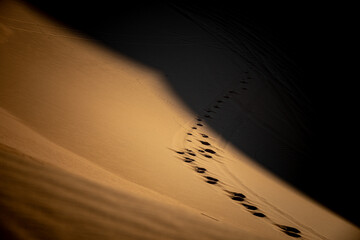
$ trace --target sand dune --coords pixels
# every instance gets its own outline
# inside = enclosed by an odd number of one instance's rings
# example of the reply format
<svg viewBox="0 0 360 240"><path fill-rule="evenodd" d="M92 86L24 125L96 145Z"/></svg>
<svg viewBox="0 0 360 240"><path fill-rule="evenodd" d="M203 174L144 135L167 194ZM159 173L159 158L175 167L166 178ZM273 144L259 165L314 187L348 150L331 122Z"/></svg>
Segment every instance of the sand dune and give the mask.
<svg viewBox="0 0 360 240"><path fill-rule="evenodd" d="M204 109L204 114L200 116L194 113L182 102L165 81L166 76L159 71L102 47L89 37L68 29L46 18L21 2L5 1L0 4L0 157L1 161L0 182L1 231L7 239L286 239L294 238L313 239L357 239L360 235L360 229L309 199L259 166L210 127L210 120L223 127L230 132L242 123L233 113L249 88L249 79L257 75L252 69L245 66L242 73L244 77L240 83L223 86L222 90L214 86L200 97L204 100L197 106Z"/></svg>

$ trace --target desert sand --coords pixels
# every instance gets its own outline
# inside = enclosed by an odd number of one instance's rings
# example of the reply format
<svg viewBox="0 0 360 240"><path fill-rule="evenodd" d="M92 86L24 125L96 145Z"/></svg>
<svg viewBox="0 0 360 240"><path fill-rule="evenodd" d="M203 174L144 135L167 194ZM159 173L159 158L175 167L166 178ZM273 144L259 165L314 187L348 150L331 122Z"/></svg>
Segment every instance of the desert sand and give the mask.
<svg viewBox="0 0 360 240"><path fill-rule="evenodd" d="M237 103L246 101L246 92L252 87L260 90L261 85L247 84L250 79L259 78L255 70L244 63L239 68L243 80L209 85L199 98L198 109L204 109L204 114L199 116L180 99L166 80L167 76L157 69L152 68L102 46L88 36L71 30L48 18L22 2L12 1L2 1L0 7L0 195L0 215L2 239L290 239L359 239L360 232L357 227L304 195L260 166L210 127L208 121L214 121L231 132L239 124L245 124L235 113L240 110Z"/></svg>

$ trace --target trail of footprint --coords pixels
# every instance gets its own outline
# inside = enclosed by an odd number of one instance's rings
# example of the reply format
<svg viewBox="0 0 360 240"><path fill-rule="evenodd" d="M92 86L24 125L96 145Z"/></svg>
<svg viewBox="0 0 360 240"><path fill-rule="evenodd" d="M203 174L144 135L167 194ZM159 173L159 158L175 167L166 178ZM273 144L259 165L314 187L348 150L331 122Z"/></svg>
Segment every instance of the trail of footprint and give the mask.
<svg viewBox="0 0 360 240"><path fill-rule="evenodd" d="M263 213L259 209L259 208L251 203L244 194L236 192L231 192L227 190L220 184L221 188L227 192L227 193L233 201L237 202L253 215L257 217L262 218L268 219L269 222L277 227L281 231L291 237L297 238L301 238L301 231L294 227L282 225L276 223L270 219ZM197 173L203 174L207 172L207 169L202 167L197 166L194 158L184 157L184 162L191 163L194 169ZM216 155L215 151L209 148L204 148L200 149L197 149L201 156L212 159L214 157L211 155ZM213 185L217 185L220 181L219 179L209 176L204 176L206 183ZM186 148L186 151L177 151L175 152L181 155L187 154L194 157L198 156L191 150ZM196 125L200 127L204 126L201 122L204 120L198 116ZM206 141L198 140L202 145L208 146L212 145ZM231 90L227 92L230 94L239 94L236 90ZM212 113L216 114L216 112L210 109L206 109L208 110L203 110L207 113ZM206 114L202 116L209 119L213 119L212 115ZM209 138L209 136L203 133L198 133L204 138ZM213 108L218 109L222 108L218 104L214 105L213 104ZM215 101L219 104L226 103L222 100ZM248 82L244 80L239 82L243 84L248 84ZM226 99L230 99L229 95L222 96ZM245 87L241 87L241 90L249 90ZM195 130L198 128L194 126L192 129ZM248 76L247 79L252 79L252 77ZM194 135L189 132L188 135ZM192 142L190 139L188 142ZM327 239L322 237L320 238ZM316 235L320 236L319 234Z"/></svg>

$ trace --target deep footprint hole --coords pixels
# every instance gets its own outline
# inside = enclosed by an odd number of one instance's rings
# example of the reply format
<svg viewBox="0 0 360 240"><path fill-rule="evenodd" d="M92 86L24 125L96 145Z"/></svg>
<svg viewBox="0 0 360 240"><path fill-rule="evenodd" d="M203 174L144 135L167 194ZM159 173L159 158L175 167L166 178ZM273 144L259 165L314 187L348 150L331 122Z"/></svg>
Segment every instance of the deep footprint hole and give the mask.
<svg viewBox="0 0 360 240"><path fill-rule="evenodd" d="M257 210L259 209L255 206L243 203L242 205L248 209L251 210Z"/></svg>
<svg viewBox="0 0 360 240"><path fill-rule="evenodd" d="M235 197L247 198L246 197L245 195L241 193L234 192L231 194Z"/></svg>
<svg viewBox="0 0 360 240"><path fill-rule="evenodd" d="M241 197L234 196L230 198L233 200L236 201L244 201L245 199Z"/></svg>
<svg viewBox="0 0 360 240"><path fill-rule="evenodd" d="M253 215L259 217L266 217L266 215L262 213L258 212L254 212Z"/></svg>
<svg viewBox="0 0 360 240"><path fill-rule="evenodd" d="M212 145L208 142L204 141L200 141L201 144L209 146Z"/></svg>
<svg viewBox="0 0 360 240"><path fill-rule="evenodd" d="M277 225L278 227L285 231L287 231L297 233L301 233L301 231L296 228L288 226L282 225Z"/></svg>
<svg viewBox="0 0 360 240"><path fill-rule="evenodd" d="M287 231L283 231L284 233L292 237L296 238L300 238L302 236L296 233Z"/></svg>
<svg viewBox="0 0 360 240"><path fill-rule="evenodd" d="M206 169L201 167L196 167L195 171L196 169L196 172L201 173L205 173L206 171Z"/></svg>
<svg viewBox="0 0 360 240"><path fill-rule="evenodd" d="M214 150L210 149L205 149L205 153L206 152L213 154L217 154L216 153Z"/></svg>
<svg viewBox="0 0 360 240"><path fill-rule="evenodd" d="M214 181L209 180L205 181L210 184L214 184L212 185L217 184L217 181Z"/></svg>

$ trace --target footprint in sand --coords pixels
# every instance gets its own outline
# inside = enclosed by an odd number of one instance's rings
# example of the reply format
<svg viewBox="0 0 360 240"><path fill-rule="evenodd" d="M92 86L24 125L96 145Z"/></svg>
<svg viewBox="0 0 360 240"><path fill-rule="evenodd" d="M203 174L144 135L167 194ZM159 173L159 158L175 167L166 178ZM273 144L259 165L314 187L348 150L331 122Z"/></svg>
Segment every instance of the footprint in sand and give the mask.
<svg viewBox="0 0 360 240"><path fill-rule="evenodd" d="M217 105L215 105L212 107L219 109L221 108Z"/></svg>
<svg viewBox="0 0 360 240"><path fill-rule="evenodd" d="M201 118L197 118L197 121L202 121L202 119Z"/></svg>
<svg viewBox="0 0 360 240"><path fill-rule="evenodd" d="M219 180L215 178L209 176L205 176L206 180L207 178L206 182L210 184L217 184Z"/></svg>
<svg viewBox="0 0 360 240"><path fill-rule="evenodd" d="M241 204L246 208L250 210L257 210L259 209L255 206L243 203Z"/></svg>
<svg viewBox="0 0 360 240"><path fill-rule="evenodd" d="M277 226L286 234L292 237L299 238L301 237L300 233L302 232L296 228L288 226L278 224L274 224Z"/></svg>
<svg viewBox="0 0 360 240"><path fill-rule="evenodd" d="M187 135L194 135L191 133L187 133Z"/></svg>
<svg viewBox="0 0 360 240"><path fill-rule="evenodd" d="M210 115L206 114L203 116L206 118L212 119L212 117Z"/></svg>
<svg viewBox="0 0 360 240"><path fill-rule="evenodd" d="M199 123L195 125L199 126L203 126L203 124Z"/></svg>
<svg viewBox="0 0 360 240"><path fill-rule="evenodd" d="M212 156L205 154L202 155L207 158L212 158Z"/></svg>
<svg viewBox="0 0 360 240"><path fill-rule="evenodd" d="M259 217L266 217L266 215L262 213L258 212L253 212L253 215Z"/></svg>
<svg viewBox="0 0 360 240"><path fill-rule="evenodd" d="M237 201L244 201L246 197L244 194L236 192L232 192L225 190L228 194L231 199Z"/></svg>
<svg viewBox="0 0 360 240"><path fill-rule="evenodd" d="M192 129L197 129L197 127L192 127Z"/></svg>
<svg viewBox="0 0 360 240"><path fill-rule="evenodd" d="M230 198L235 201L239 201L240 202L246 200L244 198L236 196L234 196Z"/></svg>
<svg viewBox="0 0 360 240"><path fill-rule="evenodd" d="M199 140L200 143L204 145L210 146L211 144L208 142Z"/></svg>
<svg viewBox="0 0 360 240"><path fill-rule="evenodd" d="M207 170L205 168L199 167L195 167L195 171L199 173L205 173Z"/></svg>
<svg viewBox="0 0 360 240"><path fill-rule="evenodd" d="M187 157L185 157L184 160L184 162L189 163L196 161L195 160L191 158Z"/></svg>
<svg viewBox="0 0 360 240"><path fill-rule="evenodd" d="M201 134L203 138L208 138L208 135L204 134Z"/></svg>
<svg viewBox="0 0 360 240"><path fill-rule="evenodd" d="M219 103L223 103L223 101L221 100L216 101Z"/></svg>
<svg viewBox="0 0 360 240"><path fill-rule="evenodd" d="M216 152L214 150L210 149L205 149L204 151L212 154L216 154Z"/></svg>

